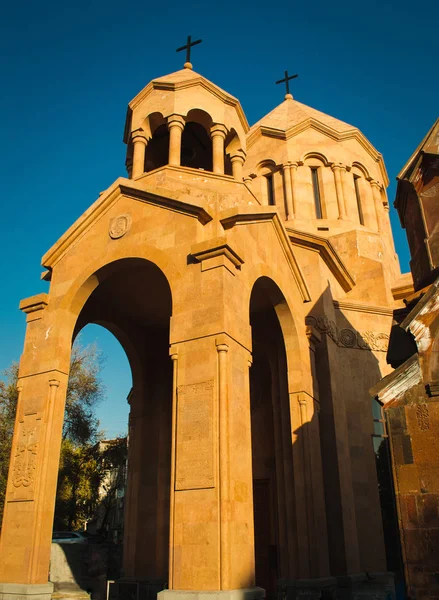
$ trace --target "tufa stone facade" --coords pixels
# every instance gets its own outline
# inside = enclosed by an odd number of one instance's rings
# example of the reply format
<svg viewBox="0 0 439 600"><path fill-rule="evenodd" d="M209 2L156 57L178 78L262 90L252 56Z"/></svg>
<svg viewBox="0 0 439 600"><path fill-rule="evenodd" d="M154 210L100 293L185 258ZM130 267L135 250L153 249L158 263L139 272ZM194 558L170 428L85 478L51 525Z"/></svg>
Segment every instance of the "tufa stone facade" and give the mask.
<svg viewBox="0 0 439 600"><path fill-rule="evenodd" d="M132 370L123 574L127 580L167 584L162 596L194 598L211 591L226 598L273 598L279 590L286 597L388 598L393 592L392 576L387 569L373 441L373 419L369 388L391 371L385 360L392 315L410 281L401 276L392 237L386 191L388 180L382 156L358 129L300 103L290 96L251 128L238 100L194 71L188 62L184 69L152 81L129 103L125 129L128 177L115 180L42 258L50 291L22 301L20 308L27 316L27 332L20 365L18 409L0 548L0 592L4 597L36 595L42 599L50 595L47 579L62 422L72 340L86 323L98 323L109 329L125 348Z"/></svg>

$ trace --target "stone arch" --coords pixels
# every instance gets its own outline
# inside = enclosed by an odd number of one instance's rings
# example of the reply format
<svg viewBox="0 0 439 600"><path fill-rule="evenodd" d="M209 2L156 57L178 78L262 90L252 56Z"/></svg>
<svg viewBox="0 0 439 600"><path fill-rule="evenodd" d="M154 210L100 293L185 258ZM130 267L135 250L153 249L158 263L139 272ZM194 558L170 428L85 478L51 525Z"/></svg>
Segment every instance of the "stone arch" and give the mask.
<svg viewBox="0 0 439 600"><path fill-rule="evenodd" d="M210 129L213 122L212 117L205 111L197 108L193 108L187 113L185 126L182 134L181 147L181 166L200 169L208 171L212 171L213 167L212 154L212 141L210 135Z"/></svg>
<svg viewBox="0 0 439 600"><path fill-rule="evenodd" d="M320 162L321 163L326 167L330 166L330 163L327 158L324 154L316 151L311 151L306 153L301 157L300 162L306 163L309 164L314 164L313 159Z"/></svg>
<svg viewBox="0 0 439 600"><path fill-rule="evenodd" d="M173 292L174 283L182 276L176 267L169 259L166 253L155 247L147 245L143 245L141 254L138 247L132 249L118 245L114 245L112 249L107 251L105 255L100 256L90 264L86 272L85 272L73 282L70 288L64 295L60 303L60 309L69 313L76 319L88 298L94 290L99 285L99 279L98 274L102 268L114 262L126 259L135 259L144 260L153 263L163 273L171 288L171 296L174 297Z"/></svg>
<svg viewBox="0 0 439 600"><path fill-rule="evenodd" d="M145 160L144 171L147 172L168 164L169 154L169 133L166 121L162 113L155 112L148 115L143 122L142 127L148 140L148 143L145 150Z"/></svg>
<svg viewBox="0 0 439 600"><path fill-rule="evenodd" d="M124 549L124 569L128 576L142 579L142 571L146 568L159 580L166 582L168 575L168 548L170 497L169 483L171 467L172 364L169 355L170 322L172 311L172 294L170 285L163 271L153 262L144 258L125 258L105 263L84 281L89 296L82 295L82 305L77 315L73 336L89 323L99 324L109 330L118 339L125 351L132 371L133 385L130 397L130 432ZM150 547L157 548L157 557L147 552ZM150 497L148 502L141 502L146 492Z"/></svg>
<svg viewBox="0 0 439 600"><path fill-rule="evenodd" d="M366 180L370 180L371 178L369 174L368 169L361 163L357 161L354 161L351 166L351 172L360 176L363 176Z"/></svg>
<svg viewBox="0 0 439 600"><path fill-rule="evenodd" d="M293 467L293 443L291 433L293 427L289 393L289 373L286 338L295 336L294 322L284 295L272 278L262 275L255 280L251 290L249 308L252 333L252 354L253 362L250 372L250 391L254 512L256 585L266 588L268 598L274 593L276 580L292 577L295 570L294 559L296 552L294 538L288 530L295 518L295 499ZM266 557L271 551L276 558L275 562L267 561ZM300 363L299 352L296 352L296 360Z"/></svg>

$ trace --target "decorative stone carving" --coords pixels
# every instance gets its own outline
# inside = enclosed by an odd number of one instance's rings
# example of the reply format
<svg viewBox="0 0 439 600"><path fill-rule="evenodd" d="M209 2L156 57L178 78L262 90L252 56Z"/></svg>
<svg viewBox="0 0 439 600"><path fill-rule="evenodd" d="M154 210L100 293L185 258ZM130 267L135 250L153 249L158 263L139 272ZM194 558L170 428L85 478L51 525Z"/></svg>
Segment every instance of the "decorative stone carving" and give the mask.
<svg viewBox="0 0 439 600"><path fill-rule="evenodd" d="M12 482L15 487L28 487L33 483L35 475L38 445L37 438L37 430L36 426L32 427L27 427L23 426L20 435L15 451L12 478Z"/></svg>
<svg viewBox="0 0 439 600"><path fill-rule="evenodd" d="M341 330L339 336L339 340L341 344L347 347L355 347L357 339L355 332L350 329L345 328Z"/></svg>
<svg viewBox="0 0 439 600"><path fill-rule="evenodd" d="M175 490L201 489L214 487L215 483L213 425L213 403L214 381L210 380L202 382L177 386L177 428L176 477Z"/></svg>
<svg viewBox="0 0 439 600"><path fill-rule="evenodd" d="M128 214L123 214L118 216L111 220L109 230L109 234L112 239L116 239L120 238L127 233L131 226L132 219L130 214L126 213Z"/></svg>
<svg viewBox="0 0 439 600"><path fill-rule="evenodd" d="M343 347L360 349L386 352L388 346L389 338L389 334L370 331L364 331L360 332L350 328L344 328L339 330L335 322L331 320L326 316L315 317L309 315L306 319L306 324L316 327L320 331L327 334L338 346Z"/></svg>

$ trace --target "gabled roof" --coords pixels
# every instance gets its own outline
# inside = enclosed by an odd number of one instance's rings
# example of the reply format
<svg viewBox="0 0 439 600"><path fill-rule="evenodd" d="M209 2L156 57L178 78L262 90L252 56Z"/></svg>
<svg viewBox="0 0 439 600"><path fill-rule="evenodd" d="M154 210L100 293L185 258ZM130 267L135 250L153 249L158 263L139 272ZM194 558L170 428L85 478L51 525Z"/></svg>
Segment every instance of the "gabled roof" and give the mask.
<svg viewBox="0 0 439 600"><path fill-rule="evenodd" d="M288 98L256 123L250 129L250 133L255 129L261 126L286 131L292 127L309 119L313 119L341 133L346 131L350 131L356 129L355 127L299 102L291 98Z"/></svg>
<svg viewBox="0 0 439 600"><path fill-rule="evenodd" d="M398 180L407 179L409 182L421 155L422 154L431 154L439 155L439 118L438 118L428 132L422 141L407 162L397 177Z"/></svg>

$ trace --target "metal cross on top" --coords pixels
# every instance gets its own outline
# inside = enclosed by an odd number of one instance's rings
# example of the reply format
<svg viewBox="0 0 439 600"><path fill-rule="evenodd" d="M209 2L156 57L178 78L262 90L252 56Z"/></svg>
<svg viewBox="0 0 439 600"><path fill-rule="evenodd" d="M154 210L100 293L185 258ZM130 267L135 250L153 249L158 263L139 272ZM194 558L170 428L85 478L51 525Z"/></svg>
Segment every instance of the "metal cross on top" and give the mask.
<svg viewBox="0 0 439 600"><path fill-rule="evenodd" d="M285 81L286 87L286 94L288 95L290 94L289 85L289 80L291 80L298 77L298 74L293 75L289 76L288 73L288 71L285 71L285 78L275 82L277 84L284 83Z"/></svg>
<svg viewBox="0 0 439 600"><path fill-rule="evenodd" d="M191 40L191 36L187 36L187 44L181 47L176 50L178 52L185 50L186 50L186 61L185 65L189 66L191 64L190 61L191 47L201 43L203 41L200 39L193 42Z"/></svg>

